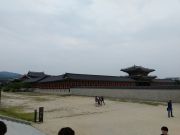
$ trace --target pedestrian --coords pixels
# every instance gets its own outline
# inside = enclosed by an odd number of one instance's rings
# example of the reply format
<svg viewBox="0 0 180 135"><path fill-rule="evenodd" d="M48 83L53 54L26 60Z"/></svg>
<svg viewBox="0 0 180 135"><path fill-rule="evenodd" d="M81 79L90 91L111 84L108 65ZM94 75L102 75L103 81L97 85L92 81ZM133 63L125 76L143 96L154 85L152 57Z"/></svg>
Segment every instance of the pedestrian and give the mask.
<svg viewBox="0 0 180 135"><path fill-rule="evenodd" d="M95 103L97 103L97 96L95 96Z"/></svg>
<svg viewBox="0 0 180 135"><path fill-rule="evenodd" d="M173 116L173 112L172 101L170 100L169 99L167 107L168 115L169 119L171 117L175 117Z"/></svg>
<svg viewBox="0 0 180 135"><path fill-rule="evenodd" d="M97 97L98 106L101 105L101 101L100 97Z"/></svg>
<svg viewBox="0 0 180 135"><path fill-rule="evenodd" d="M101 96L101 101L105 106L104 98L105 97Z"/></svg>
<svg viewBox="0 0 180 135"><path fill-rule="evenodd" d="M168 128L164 126L161 128L161 129L162 134L160 135L168 135Z"/></svg>
<svg viewBox="0 0 180 135"><path fill-rule="evenodd" d="M67 127L60 129L60 131L58 133L58 135L75 135L75 134L74 130L69 127Z"/></svg>
<svg viewBox="0 0 180 135"><path fill-rule="evenodd" d="M0 135L5 135L7 131L7 127L5 123L2 121L0 121Z"/></svg>
<svg viewBox="0 0 180 135"><path fill-rule="evenodd" d="M95 96L95 105L99 104L98 103L98 98L99 97Z"/></svg>

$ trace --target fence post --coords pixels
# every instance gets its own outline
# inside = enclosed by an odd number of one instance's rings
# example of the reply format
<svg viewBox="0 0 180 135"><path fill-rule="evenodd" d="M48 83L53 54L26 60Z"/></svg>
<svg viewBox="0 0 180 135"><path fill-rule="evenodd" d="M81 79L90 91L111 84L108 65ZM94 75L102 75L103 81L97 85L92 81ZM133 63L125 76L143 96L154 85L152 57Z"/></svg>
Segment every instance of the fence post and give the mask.
<svg viewBox="0 0 180 135"><path fill-rule="evenodd" d="M42 123L43 123L44 113L44 107L39 107L39 122Z"/></svg>
<svg viewBox="0 0 180 135"><path fill-rule="evenodd" d="M37 120L37 110L34 110L34 121L36 124Z"/></svg>

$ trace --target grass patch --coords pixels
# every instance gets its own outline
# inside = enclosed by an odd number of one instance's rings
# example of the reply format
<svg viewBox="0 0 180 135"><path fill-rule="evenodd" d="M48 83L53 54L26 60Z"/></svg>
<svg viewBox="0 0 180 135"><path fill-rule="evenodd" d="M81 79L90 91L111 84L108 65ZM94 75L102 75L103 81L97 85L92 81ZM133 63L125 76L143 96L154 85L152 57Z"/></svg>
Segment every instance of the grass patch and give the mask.
<svg viewBox="0 0 180 135"><path fill-rule="evenodd" d="M33 113L29 113L25 112L20 108L22 107L8 107L10 108L1 107L0 110L0 115L8 116L11 117L24 120L29 121L31 121L32 123L34 115Z"/></svg>

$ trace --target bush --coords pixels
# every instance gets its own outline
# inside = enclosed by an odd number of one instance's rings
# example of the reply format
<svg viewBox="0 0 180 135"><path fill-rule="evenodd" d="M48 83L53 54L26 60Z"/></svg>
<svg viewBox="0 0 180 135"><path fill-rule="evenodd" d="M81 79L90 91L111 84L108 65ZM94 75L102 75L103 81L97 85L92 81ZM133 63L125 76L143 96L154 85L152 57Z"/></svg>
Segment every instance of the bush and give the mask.
<svg viewBox="0 0 180 135"><path fill-rule="evenodd" d="M7 84L1 88L3 89L1 90L8 92L16 92L21 90L19 89L25 88L29 88L32 86L28 83L18 82L12 82L8 84Z"/></svg>
<svg viewBox="0 0 180 135"><path fill-rule="evenodd" d="M176 85L180 85L180 80L175 80Z"/></svg>

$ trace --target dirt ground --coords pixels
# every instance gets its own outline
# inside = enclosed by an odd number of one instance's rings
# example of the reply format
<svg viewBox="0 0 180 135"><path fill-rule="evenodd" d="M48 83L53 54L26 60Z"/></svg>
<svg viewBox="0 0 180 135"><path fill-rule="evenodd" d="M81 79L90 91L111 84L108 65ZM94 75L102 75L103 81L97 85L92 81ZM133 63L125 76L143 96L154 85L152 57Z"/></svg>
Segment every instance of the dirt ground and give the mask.
<svg viewBox="0 0 180 135"><path fill-rule="evenodd" d="M162 105L155 106L155 105L144 104L135 102L126 102L114 101L106 99L105 100L106 105L99 107L95 106L93 97L67 96L63 96L40 94L36 94L30 93L26 94L22 93L17 94L13 93L2 93L2 104L5 106L20 106L25 110L23 111L31 112L41 106L45 107L45 116L43 124L33 124L33 126L39 129L48 135L57 135L60 128L69 126L73 128L77 135L158 135L161 133L160 128L163 126L167 126L169 129L169 135L179 135L180 131L180 103L173 104L175 117L168 119L167 116L166 106Z"/></svg>

